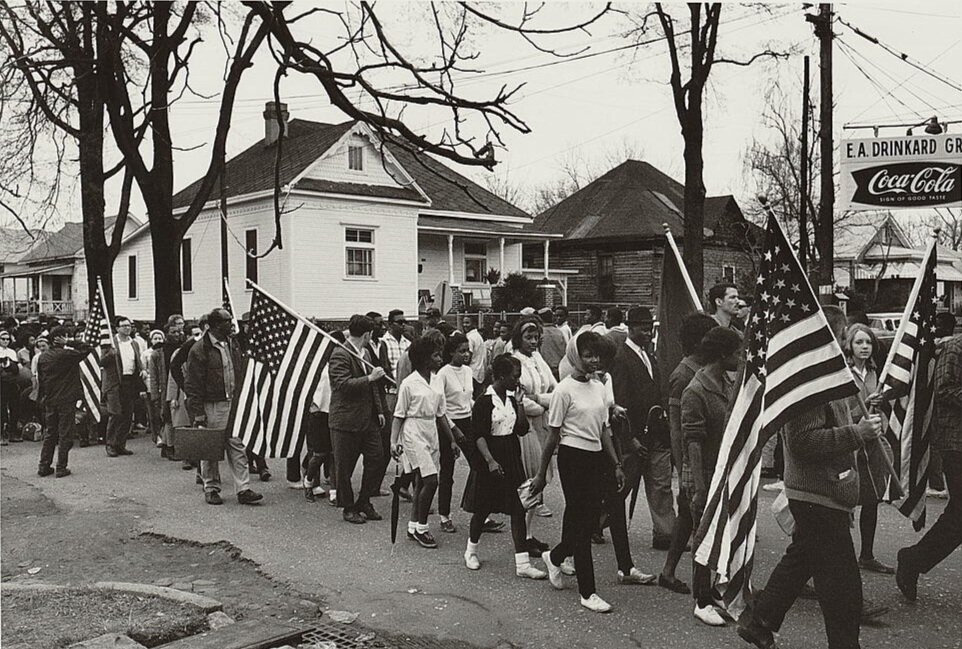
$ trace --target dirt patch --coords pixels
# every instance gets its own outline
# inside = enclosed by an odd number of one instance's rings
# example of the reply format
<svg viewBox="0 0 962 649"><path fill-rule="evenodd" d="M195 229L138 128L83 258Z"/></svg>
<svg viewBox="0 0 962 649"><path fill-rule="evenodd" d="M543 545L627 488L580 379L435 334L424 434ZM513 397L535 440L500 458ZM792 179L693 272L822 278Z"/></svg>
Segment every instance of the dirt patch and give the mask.
<svg viewBox="0 0 962 649"><path fill-rule="evenodd" d="M61 649L74 643L112 632L124 634L147 647L153 647L207 630L207 618L202 609L157 598L98 589L72 588L52 591L4 593L2 602L3 610L2 633L5 643L38 649Z"/></svg>

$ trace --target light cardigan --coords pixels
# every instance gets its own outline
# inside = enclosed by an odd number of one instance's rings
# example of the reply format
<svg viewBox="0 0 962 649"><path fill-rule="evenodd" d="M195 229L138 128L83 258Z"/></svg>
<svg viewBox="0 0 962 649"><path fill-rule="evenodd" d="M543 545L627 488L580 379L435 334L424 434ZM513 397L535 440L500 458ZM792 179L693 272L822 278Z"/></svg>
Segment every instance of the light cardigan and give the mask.
<svg viewBox="0 0 962 649"><path fill-rule="evenodd" d="M520 361L522 370L519 383L525 391L525 397L522 404L526 415L530 417L536 417L542 415L550 404L550 397L549 393L555 389L557 382L549 366L538 351L534 351L530 357L518 351L512 355Z"/></svg>

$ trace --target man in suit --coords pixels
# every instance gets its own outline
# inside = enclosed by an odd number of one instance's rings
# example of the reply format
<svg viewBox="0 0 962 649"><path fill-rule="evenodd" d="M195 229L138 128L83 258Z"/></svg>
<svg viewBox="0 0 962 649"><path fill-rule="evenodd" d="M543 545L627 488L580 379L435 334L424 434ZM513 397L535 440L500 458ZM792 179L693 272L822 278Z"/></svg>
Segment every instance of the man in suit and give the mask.
<svg viewBox="0 0 962 649"><path fill-rule="evenodd" d="M131 429L134 407L144 381L144 370L141 358L144 349L132 336L132 320L123 316L116 316L114 344L101 358L102 374L102 391L108 415L105 450L108 457L133 454L125 447Z"/></svg>
<svg viewBox="0 0 962 649"><path fill-rule="evenodd" d="M624 344L628 336L628 329L624 322L624 315L622 310L617 307L610 307L606 312L605 322L604 323L607 330L606 334L615 344L619 348Z"/></svg>
<svg viewBox="0 0 962 649"><path fill-rule="evenodd" d="M380 432L389 416L381 383L386 375L384 368L371 356L369 345L375 323L367 316L356 314L351 317L345 347L334 348L328 366L332 392L329 416L329 421L335 463L338 504L343 508L344 521L357 524L382 518L373 508L369 498L378 494L383 466L383 453ZM351 480L359 455L364 455L361 489L355 502ZM365 365L360 358L364 359L371 365Z"/></svg>
<svg viewBox="0 0 962 649"><path fill-rule="evenodd" d="M653 524L653 549L666 550L670 545L675 519L671 481L672 472L670 436L669 428L663 418L656 421L651 430L646 430L649 422L649 412L654 405L664 408L666 400L661 392L660 374L655 359L649 355L647 349L650 344L654 321L650 310L644 307L635 307L628 311L628 336L617 352L612 368L613 389L616 403L626 408L631 434L622 444L624 454L633 452L648 456L643 468L646 497Z"/></svg>

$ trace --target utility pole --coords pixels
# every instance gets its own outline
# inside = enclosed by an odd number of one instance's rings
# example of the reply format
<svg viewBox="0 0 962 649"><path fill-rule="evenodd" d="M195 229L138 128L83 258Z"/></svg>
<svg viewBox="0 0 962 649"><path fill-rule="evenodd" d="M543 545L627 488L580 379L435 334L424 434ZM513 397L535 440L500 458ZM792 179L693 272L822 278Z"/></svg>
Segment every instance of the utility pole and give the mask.
<svg viewBox="0 0 962 649"><path fill-rule="evenodd" d="M809 244L807 220L807 204L809 192L809 180L808 176L809 160L808 150L809 144L809 121L810 87L809 71L810 65L810 56L804 56L802 123L801 146L799 232L800 260L803 271L807 273Z"/></svg>
<svg viewBox="0 0 962 649"><path fill-rule="evenodd" d="M834 192L833 165L833 109L832 64L833 41L832 22L833 13L831 4L821 3L818 16L807 15L806 19L814 24L815 34L820 43L820 155L821 159L820 172L820 200L815 242L819 257L819 263L817 276L819 297L820 301L828 302L832 300L834 281Z"/></svg>

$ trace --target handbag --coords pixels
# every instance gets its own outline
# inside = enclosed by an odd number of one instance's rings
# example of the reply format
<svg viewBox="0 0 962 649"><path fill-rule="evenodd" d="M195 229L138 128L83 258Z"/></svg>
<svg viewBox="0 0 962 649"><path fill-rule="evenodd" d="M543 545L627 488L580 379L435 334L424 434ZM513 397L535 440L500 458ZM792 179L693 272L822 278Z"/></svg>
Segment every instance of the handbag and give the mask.
<svg viewBox="0 0 962 649"><path fill-rule="evenodd" d="M536 495L531 492L533 480L529 478L522 483L518 488L518 494L521 501L522 505L526 511L533 509L543 503L543 492Z"/></svg>

